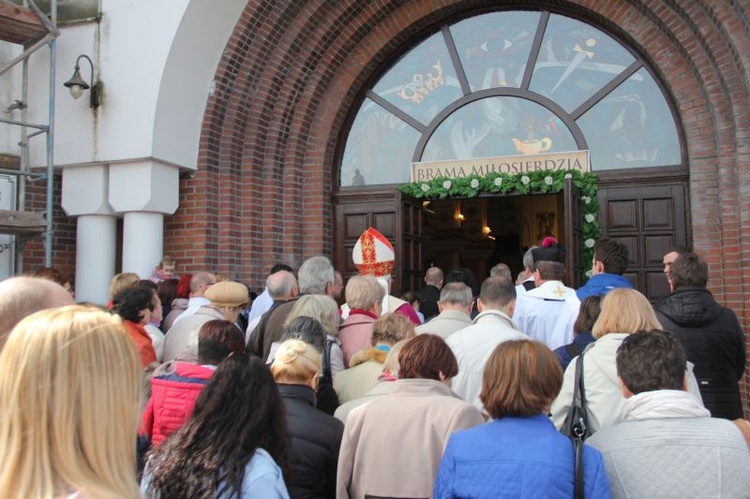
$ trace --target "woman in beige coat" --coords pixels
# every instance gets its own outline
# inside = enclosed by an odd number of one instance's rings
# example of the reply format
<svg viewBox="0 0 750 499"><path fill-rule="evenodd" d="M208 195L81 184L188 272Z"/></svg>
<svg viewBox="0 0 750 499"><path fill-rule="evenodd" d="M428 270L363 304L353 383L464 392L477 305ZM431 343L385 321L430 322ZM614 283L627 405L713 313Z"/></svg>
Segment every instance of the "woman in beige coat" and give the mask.
<svg viewBox="0 0 750 499"><path fill-rule="evenodd" d="M348 416L338 462L337 499L352 498L361 499L366 496L398 498L430 498L432 494L438 465L449 437L453 432L482 424L484 420L478 409L457 397L450 391L451 379L458 373L458 366L454 355L443 339L436 335L424 334L407 341L399 356L399 380L395 381L391 393L354 409Z"/></svg>

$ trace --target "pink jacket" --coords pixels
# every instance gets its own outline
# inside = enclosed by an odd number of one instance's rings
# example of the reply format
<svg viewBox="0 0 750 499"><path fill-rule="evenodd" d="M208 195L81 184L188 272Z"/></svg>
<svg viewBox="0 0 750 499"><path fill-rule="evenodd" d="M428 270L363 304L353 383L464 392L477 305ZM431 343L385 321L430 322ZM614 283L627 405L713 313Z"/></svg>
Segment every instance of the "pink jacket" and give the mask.
<svg viewBox="0 0 750 499"><path fill-rule="evenodd" d="M340 327L337 337L340 341L344 359L344 364L346 368L350 367L350 358L357 352L365 348L372 347L371 341L373 325L378 318L373 314L364 310L354 309Z"/></svg>
<svg viewBox="0 0 750 499"><path fill-rule="evenodd" d="M157 372L151 380L151 397L142 416L142 428L141 433L149 437L153 446L158 445L172 433L180 428L190 417L198 397L200 393L214 373L214 369L195 364L184 362L177 362L171 371L172 364L164 364L165 371Z"/></svg>

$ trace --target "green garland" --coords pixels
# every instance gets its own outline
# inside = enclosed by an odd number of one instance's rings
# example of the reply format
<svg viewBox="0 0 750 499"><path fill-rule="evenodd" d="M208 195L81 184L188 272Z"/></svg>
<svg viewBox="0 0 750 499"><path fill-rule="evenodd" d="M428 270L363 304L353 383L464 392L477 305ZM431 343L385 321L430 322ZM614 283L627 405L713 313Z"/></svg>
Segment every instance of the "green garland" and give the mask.
<svg viewBox="0 0 750 499"><path fill-rule="evenodd" d="M492 172L484 176L471 175L457 178L438 177L432 180L416 182L400 186L401 192L417 198L434 198L461 197L472 198L482 193L518 193L522 194L539 193L557 193L563 190L566 178L571 178L575 187L579 189L581 196L583 261L586 276L590 276L590 269L593 256L593 245L601 234L601 228L598 222L597 188L599 179L595 174L588 172L583 173L577 170L539 170L530 172L513 174Z"/></svg>

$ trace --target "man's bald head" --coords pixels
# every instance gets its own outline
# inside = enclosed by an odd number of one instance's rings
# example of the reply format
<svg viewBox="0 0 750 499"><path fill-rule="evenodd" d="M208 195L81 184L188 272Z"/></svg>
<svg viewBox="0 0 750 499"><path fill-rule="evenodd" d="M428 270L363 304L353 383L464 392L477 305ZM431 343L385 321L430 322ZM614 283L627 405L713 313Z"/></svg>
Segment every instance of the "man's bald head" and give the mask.
<svg viewBox="0 0 750 499"><path fill-rule="evenodd" d="M46 279L24 276L19 276L6 279L0 283L0 350L4 345L6 338L15 325L27 316L44 309L53 308L74 304L74 300L70 293L60 285Z"/></svg>
<svg viewBox="0 0 750 499"><path fill-rule="evenodd" d="M441 290L443 284L444 278L444 272L439 268L434 266L427 269L424 280L426 284L434 286Z"/></svg>
<svg viewBox="0 0 750 499"><path fill-rule="evenodd" d="M273 300L288 300L294 298L298 293L298 288L297 281L293 273L285 270L281 270L269 276L266 281L266 285L270 296Z"/></svg>

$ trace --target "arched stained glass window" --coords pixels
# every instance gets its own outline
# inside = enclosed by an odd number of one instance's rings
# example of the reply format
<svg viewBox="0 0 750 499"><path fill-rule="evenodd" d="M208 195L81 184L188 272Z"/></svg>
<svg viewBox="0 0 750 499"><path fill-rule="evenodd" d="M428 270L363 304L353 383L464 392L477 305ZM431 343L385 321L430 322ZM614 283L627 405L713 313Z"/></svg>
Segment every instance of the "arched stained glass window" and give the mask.
<svg viewBox="0 0 750 499"><path fill-rule="evenodd" d="M504 11L483 14L446 26L417 45L388 69L368 92L350 128L342 158L339 179L341 186L390 184L410 182L410 162L461 159L590 149L592 171L681 165L680 143L675 120L665 97L652 75L631 52L611 36L582 21L544 11Z"/></svg>

